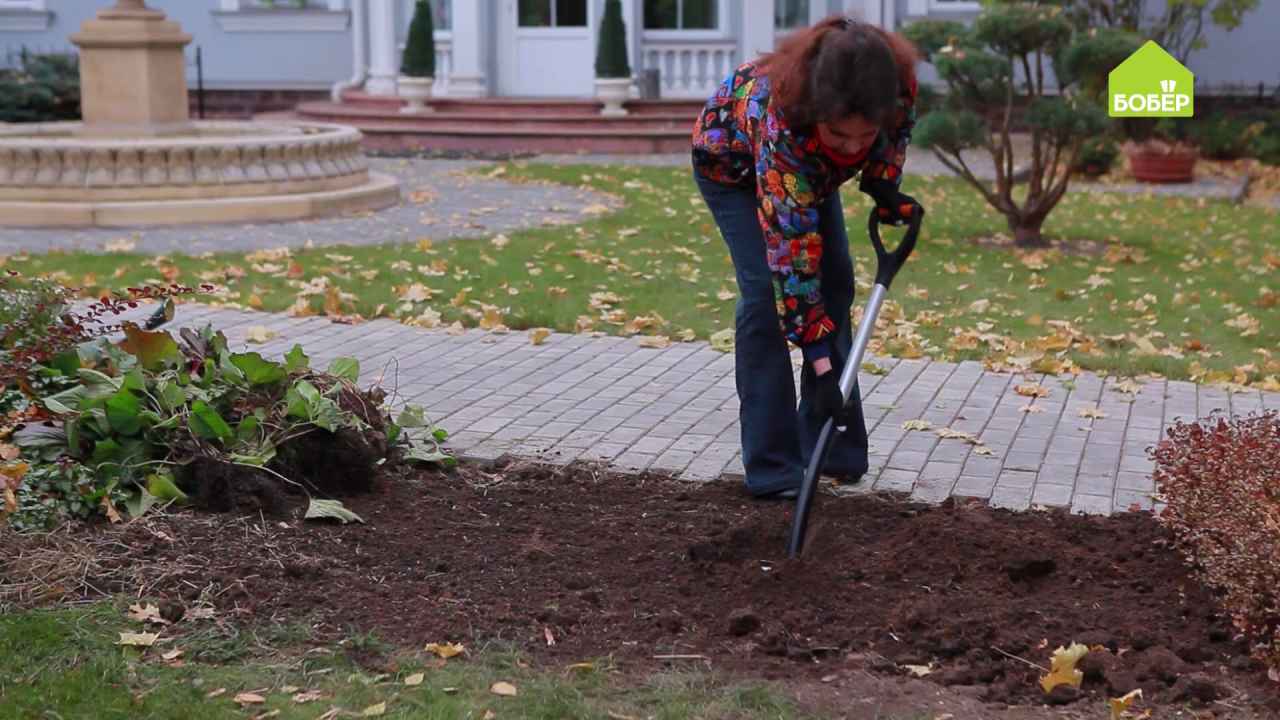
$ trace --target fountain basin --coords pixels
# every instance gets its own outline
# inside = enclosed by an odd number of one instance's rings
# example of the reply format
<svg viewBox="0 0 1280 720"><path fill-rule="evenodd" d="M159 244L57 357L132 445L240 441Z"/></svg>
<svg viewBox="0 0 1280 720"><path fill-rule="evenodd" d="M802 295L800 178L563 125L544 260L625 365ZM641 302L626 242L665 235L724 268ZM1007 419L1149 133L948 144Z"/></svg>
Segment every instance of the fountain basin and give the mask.
<svg viewBox="0 0 1280 720"><path fill-rule="evenodd" d="M361 132L348 126L320 123L293 124L195 121L187 133L157 137L103 137L84 135L81 123L20 124L0 127L0 224L34 226L114 226L291 220L385 207L399 201L398 183L388 176L370 173L360 150Z"/></svg>

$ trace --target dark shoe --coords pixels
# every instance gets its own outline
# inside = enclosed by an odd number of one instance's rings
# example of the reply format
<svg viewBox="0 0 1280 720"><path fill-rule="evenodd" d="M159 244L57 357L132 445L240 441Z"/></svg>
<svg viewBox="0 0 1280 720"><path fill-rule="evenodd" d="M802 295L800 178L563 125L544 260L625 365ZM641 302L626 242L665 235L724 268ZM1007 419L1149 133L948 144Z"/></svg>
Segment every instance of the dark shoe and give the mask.
<svg viewBox="0 0 1280 720"><path fill-rule="evenodd" d="M798 488L790 488L771 493L755 496L755 499L762 500L781 500L785 501L794 500L798 497Z"/></svg>

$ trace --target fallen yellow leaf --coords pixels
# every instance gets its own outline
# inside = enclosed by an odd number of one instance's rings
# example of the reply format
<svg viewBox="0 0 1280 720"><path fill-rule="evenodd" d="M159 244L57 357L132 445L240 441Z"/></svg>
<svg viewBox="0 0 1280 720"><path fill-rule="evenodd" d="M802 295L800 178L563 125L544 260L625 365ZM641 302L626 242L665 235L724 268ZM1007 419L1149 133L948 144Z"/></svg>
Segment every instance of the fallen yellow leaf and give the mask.
<svg viewBox="0 0 1280 720"><path fill-rule="evenodd" d="M139 622L159 624L167 624L168 621L164 620L161 615L160 610L156 605L149 603L144 605L136 603L129 606L128 617L131 619Z"/></svg>
<svg viewBox="0 0 1280 720"><path fill-rule="evenodd" d="M529 337L531 344L536 346L544 343L546 339L550 336L551 332L548 328L534 328L529 331Z"/></svg>
<svg viewBox="0 0 1280 720"><path fill-rule="evenodd" d="M1110 712L1111 720L1122 720L1124 713L1129 710L1134 701L1142 698L1142 691L1140 688L1132 691L1119 698L1111 698L1107 701Z"/></svg>
<svg viewBox="0 0 1280 720"><path fill-rule="evenodd" d="M252 692L242 692L233 697L234 702L244 705L257 704L265 703L265 699L262 695Z"/></svg>
<svg viewBox="0 0 1280 720"><path fill-rule="evenodd" d="M916 419L912 420L909 420L902 423L902 429L910 431L927 431L932 429L932 425L929 421L921 419Z"/></svg>
<svg viewBox="0 0 1280 720"><path fill-rule="evenodd" d="M159 633L144 633L119 632L120 639L116 644L118 645L136 647L152 647L159 638Z"/></svg>
<svg viewBox="0 0 1280 720"><path fill-rule="evenodd" d="M425 651L446 659L454 657L465 652L464 646L460 644L450 643L431 643L425 646Z"/></svg>
<svg viewBox="0 0 1280 720"><path fill-rule="evenodd" d="M256 325L248 328L246 334L246 340L251 343L255 343L259 344L268 342L279 334L263 325Z"/></svg>
<svg viewBox="0 0 1280 720"><path fill-rule="evenodd" d="M323 696L321 692L310 690L308 691L301 692L292 696L292 701L297 704L303 704L315 701L321 699Z"/></svg>
<svg viewBox="0 0 1280 720"><path fill-rule="evenodd" d="M1051 391L1047 388L1037 383L1022 384L1015 385L1015 392L1020 395L1030 397L1048 397Z"/></svg>
<svg viewBox="0 0 1280 720"><path fill-rule="evenodd" d="M728 328L715 332L709 337L710 346L715 350L726 353L731 353L735 351L735 330L732 328Z"/></svg>
<svg viewBox="0 0 1280 720"><path fill-rule="evenodd" d="M386 714L387 704L385 701L367 707L360 713L360 717L378 717Z"/></svg>
<svg viewBox="0 0 1280 720"><path fill-rule="evenodd" d="M1041 685L1045 693L1049 693L1059 685L1066 684L1079 689L1083 679L1083 673L1076 669L1076 665L1089 651L1088 647L1079 643L1072 643L1068 648L1060 647L1055 650L1051 659L1051 671L1041 678Z"/></svg>
<svg viewBox="0 0 1280 720"><path fill-rule="evenodd" d="M1092 419L1100 419L1108 417L1107 413L1103 412L1095 405L1082 408L1079 412L1080 417Z"/></svg>
<svg viewBox="0 0 1280 720"><path fill-rule="evenodd" d="M672 344L669 337L662 335L656 336L643 336L638 339L638 343L640 347L658 349L668 348Z"/></svg>
<svg viewBox="0 0 1280 720"><path fill-rule="evenodd" d="M417 686L422 684L425 679L425 673L415 673L404 678L404 685L409 686Z"/></svg>
<svg viewBox="0 0 1280 720"><path fill-rule="evenodd" d="M518 692L516 687L510 683L503 681L498 681L491 686L490 690L493 694L506 697L512 697L517 696Z"/></svg>

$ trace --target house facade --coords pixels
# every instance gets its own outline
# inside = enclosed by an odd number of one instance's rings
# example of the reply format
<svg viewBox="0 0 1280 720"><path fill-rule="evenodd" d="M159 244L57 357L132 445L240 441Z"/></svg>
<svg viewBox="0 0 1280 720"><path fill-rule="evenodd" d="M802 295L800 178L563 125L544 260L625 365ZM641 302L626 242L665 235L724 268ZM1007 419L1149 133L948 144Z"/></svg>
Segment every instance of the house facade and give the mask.
<svg viewBox="0 0 1280 720"><path fill-rule="evenodd" d="M300 90L337 92L358 87L373 95L395 95L400 54L414 5L413 0L148 0L195 37L187 56L201 48L204 87L215 90ZM668 98L704 98L735 65L774 47L781 36L832 13L845 13L892 29L924 17L972 18L980 4L969 0L622 0L632 67L640 79L636 92ZM597 36L605 0L433 0L438 56L436 94L454 97L586 97L592 95ZM1270 41L1280 23L1280 2L1266 1L1231 35L1210 27L1207 48L1194 54L1189 63L1202 87L1280 85L1280 44ZM0 0L0 52L10 59L23 48L36 51L71 49L67 37L110 0Z"/></svg>

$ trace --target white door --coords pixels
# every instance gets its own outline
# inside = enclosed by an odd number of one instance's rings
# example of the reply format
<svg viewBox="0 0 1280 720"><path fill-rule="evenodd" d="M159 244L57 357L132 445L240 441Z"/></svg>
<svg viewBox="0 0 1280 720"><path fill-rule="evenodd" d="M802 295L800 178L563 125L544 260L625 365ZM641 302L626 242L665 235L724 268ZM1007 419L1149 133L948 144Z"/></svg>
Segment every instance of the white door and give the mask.
<svg viewBox="0 0 1280 720"><path fill-rule="evenodd" d="M498 29L498 94L508 96L549 96L588 97L594 94L595 3L589 0L499 0Z"/></svg>

